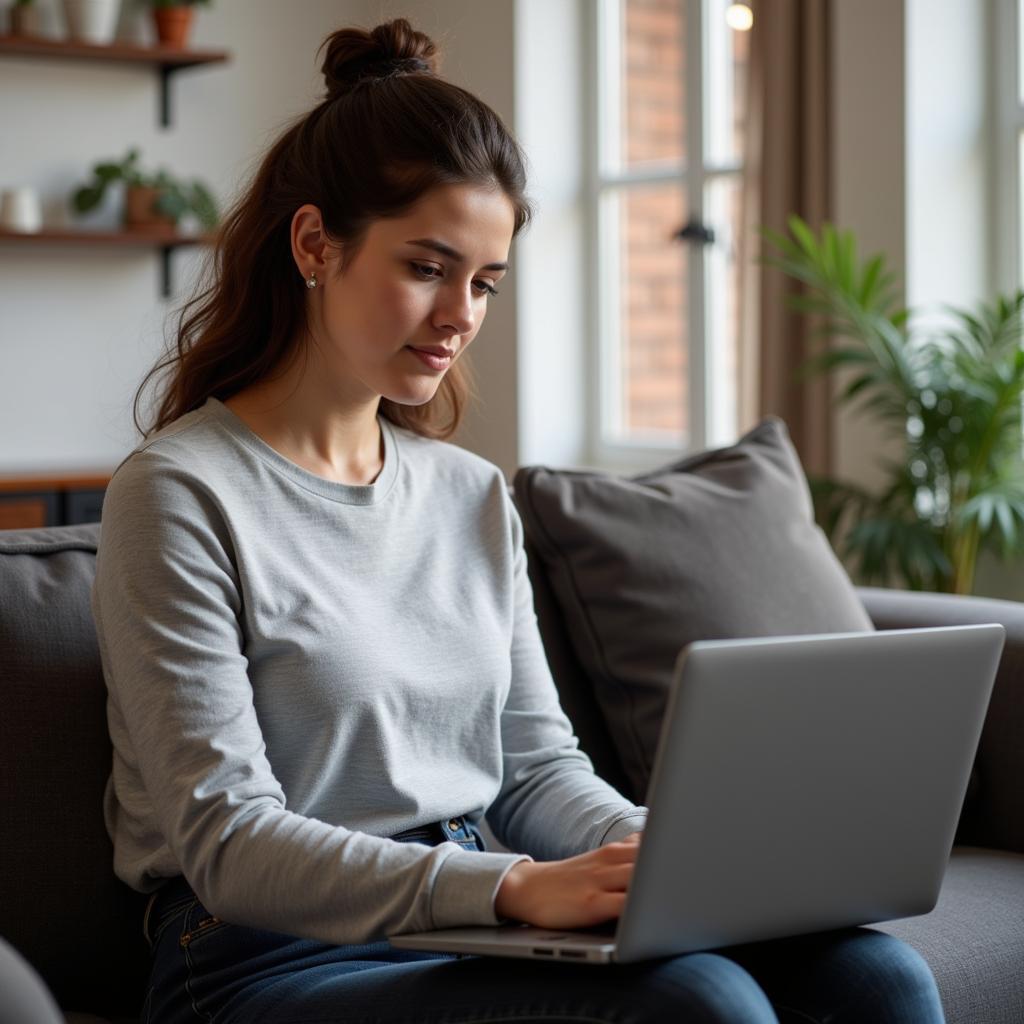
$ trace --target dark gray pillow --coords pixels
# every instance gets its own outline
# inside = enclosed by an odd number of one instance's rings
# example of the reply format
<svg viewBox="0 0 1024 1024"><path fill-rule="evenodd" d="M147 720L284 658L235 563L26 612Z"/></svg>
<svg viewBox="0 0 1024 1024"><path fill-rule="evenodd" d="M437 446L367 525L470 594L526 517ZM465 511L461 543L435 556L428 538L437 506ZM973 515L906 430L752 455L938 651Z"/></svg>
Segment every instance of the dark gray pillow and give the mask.
<svg viewBox="0 0 1024 1024"><path fill-rule="evenodd" d="M872 624L845 571L815 520L807 481L782 419L769 416L733 445L683 458L652 472L629 478L600 473L525 467L514 478L515 499L528 539L536 550L561 609L573 647L587 675L635 793L645 793L678 651L691 640L872 630Z"/></svg>

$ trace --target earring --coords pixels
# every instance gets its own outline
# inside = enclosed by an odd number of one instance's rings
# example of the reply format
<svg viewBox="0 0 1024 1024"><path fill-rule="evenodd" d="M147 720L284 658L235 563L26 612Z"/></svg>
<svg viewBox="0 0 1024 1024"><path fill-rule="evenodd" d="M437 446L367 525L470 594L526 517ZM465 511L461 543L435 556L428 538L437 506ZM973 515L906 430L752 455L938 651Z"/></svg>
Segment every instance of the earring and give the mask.
<svg viewBox="0 0 1024 1024"><path fill-rule="evenodd" d="M316 272L314 271L306 281L306 287L309 289L315 289L318 283L316 279Z"/></svg>

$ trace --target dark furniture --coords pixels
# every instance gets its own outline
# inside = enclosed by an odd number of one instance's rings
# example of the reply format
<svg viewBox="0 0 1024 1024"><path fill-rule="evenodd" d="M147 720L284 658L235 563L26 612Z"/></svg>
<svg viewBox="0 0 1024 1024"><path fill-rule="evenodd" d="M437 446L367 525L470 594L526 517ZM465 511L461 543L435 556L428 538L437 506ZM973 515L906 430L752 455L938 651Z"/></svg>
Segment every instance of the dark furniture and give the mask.
<svg viewBox="0 0 1024 1024"><path fill-rule="evenodd" d="M105 490L110 478L109 473L100 472L55 475L0 476L0 530L32 528L42 526L61 526L97 522L100 517Z"/></svg>
<svg viewBox="0 0 1024 1024"><path fill-rule="evenodd" d="M0 866L0 932L42 975L70 1020L134 1021L143 996L147 953L140 928L144 899L114 878L101 801L112 755L105 720L105 691L88 600L101 528L96 524L0 532L0 654L3 712L0 716L0 804L4 818L3 862ZM936 973L950 1024L1020 1024L1024 1019L1024 720L1024 605L1011 602L865 589L858 591L878 628L998 621L1007 628L1007 642L951 863L938 907L929 915L879 926L920 949ZM582 743L606 778L624 787L624 774L561 628L558 610L533 560L535 602L550 663Z"/></svg>

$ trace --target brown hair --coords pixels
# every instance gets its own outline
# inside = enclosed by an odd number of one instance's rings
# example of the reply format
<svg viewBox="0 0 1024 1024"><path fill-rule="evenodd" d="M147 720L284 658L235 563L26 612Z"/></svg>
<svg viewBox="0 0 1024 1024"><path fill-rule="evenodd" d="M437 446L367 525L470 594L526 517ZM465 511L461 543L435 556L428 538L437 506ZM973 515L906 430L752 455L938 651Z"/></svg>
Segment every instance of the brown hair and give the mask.
<svg viewBox="0 0 1024 1024"><path fill-rule="evenodd" d="M213 279L204 289L201 283L179 313L176 344L147 374L134 397L135 425L145 437L214 397L223 400L269 374L286 355L296 356L294 338L307 336L306 289L291 255L290 226L294 211L307 202L320 208L328 237L353 252L373 220L402 214L433 186L464 182L500 188L514 204L516 235L530 219L521 149L495 112L469 92L437 77L437 46L402 18L369 30L345 29L334 32L322 44L327 95L317 107L291 124L271 147L252 180L219 226L205 274ZM393 423L429 437L448 438L457 430L472 390L467 368L460 359L447 371L434 397L422 406L404 406L382 397L379 412ZM138 404L147 382L162 369L170 373L155 420L147 432L139 423Z"/></svg>

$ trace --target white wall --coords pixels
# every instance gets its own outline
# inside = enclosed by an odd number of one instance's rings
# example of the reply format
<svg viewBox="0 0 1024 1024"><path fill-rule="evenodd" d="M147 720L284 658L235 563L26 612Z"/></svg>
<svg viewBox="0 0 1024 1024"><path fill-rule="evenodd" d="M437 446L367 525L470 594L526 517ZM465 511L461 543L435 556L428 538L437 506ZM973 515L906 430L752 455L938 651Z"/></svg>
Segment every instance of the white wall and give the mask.
<svg viewBox="0 0 1024 1024"><path fill-rule="evenodd" d="M0 188L31 184L43 193L49 221L63 219L68 192L87 177L93 161L123 155L131 143L140 147L144 162L205 179L225 201L286 120L317 102L322 81L312 59L323 37L344 23L365 21L365 0L305 0L300 4L268 0L220 0L208 8L198 8L194 45L230 49L233 59L226 65L181 72L172 77L173 125L164 131L157 124L157 73L147 69L53 60L0 60ZM0 474L46 470L111 469L136 442L130 407L136 388L161 351L164 319L172 307L159 294L159 256L152 250L122 251L27 245L0 245ZM146 13L126 4L120 32L129 38L151 39ZM173 261L179 301L199 261L197 250L185 250ZM63 32L57 0L40 0L50 34ZM110 202L88 222L113 223L117 211Z"/></svg>

